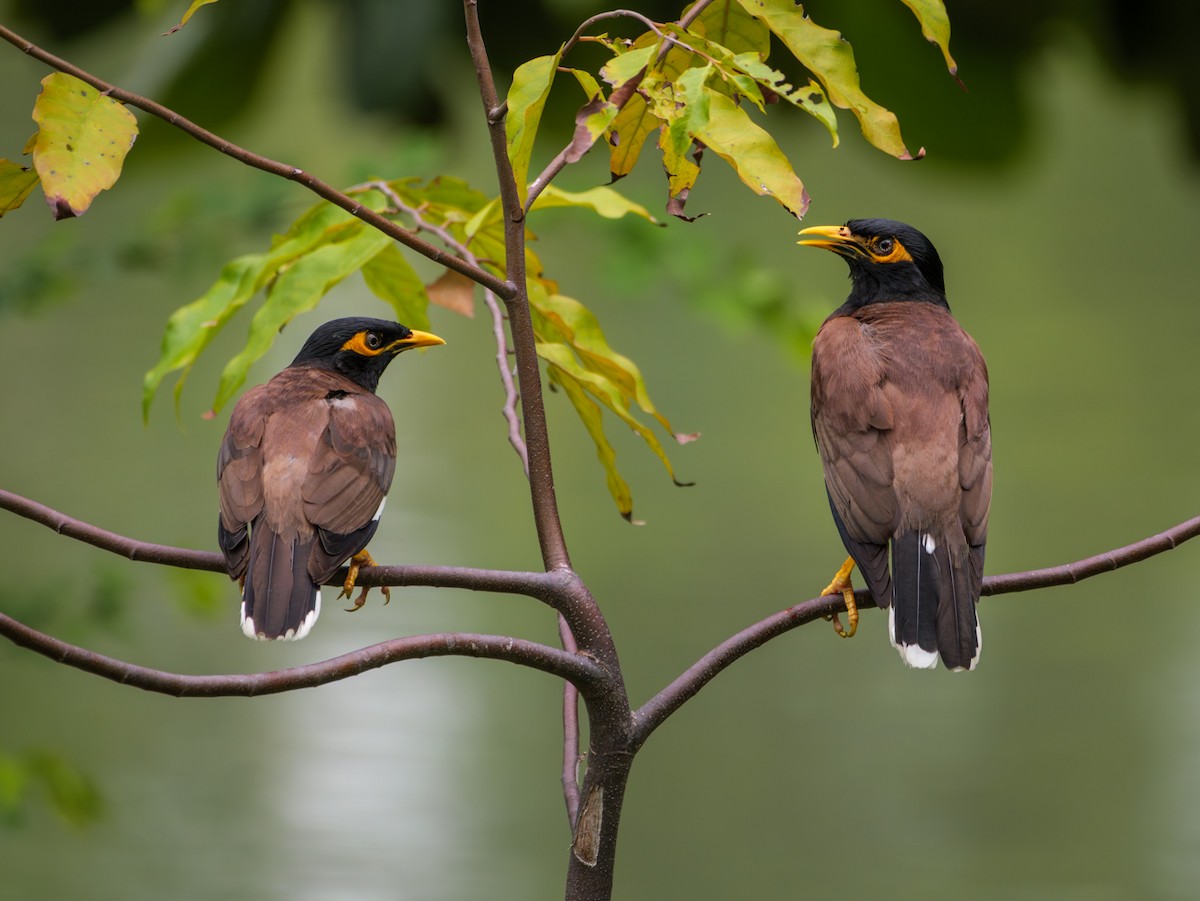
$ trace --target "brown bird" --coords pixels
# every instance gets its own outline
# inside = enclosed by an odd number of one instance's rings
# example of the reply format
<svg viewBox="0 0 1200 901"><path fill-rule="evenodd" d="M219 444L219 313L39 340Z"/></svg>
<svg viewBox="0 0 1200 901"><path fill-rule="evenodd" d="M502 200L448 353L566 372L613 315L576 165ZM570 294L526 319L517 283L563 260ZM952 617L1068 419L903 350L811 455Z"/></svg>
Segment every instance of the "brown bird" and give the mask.
<svg viewBox="0 0 1200 901"><path fill-rule="evenodd" d="M987 365L977 345L950 314L941 261L930 240L911 226L887 219L858 219L839 226L805 228L799 244L832 250L847 261L853 286L847 301L827 318L812 344L811 417L833 516L850 557L823 594L844 593L851 627L847 633L834 618L839 634L852 635L858 621L849 574L857 563L878 606L889 609L890 640L910 667L933 668L939 655L948 670L971 670L978 662L982 640L975 609L981 589L992 481Z"/></svg>
<svg viewBox="0 0 1200 901"><path fill-rule="evenodd" d="M241 626L249 638L297 640L307 635L320 613L320 587L349 559L352 565L341 596L350 597L360 566L375 564L365 550L377 527L397 462L394 420L386 403L375 394L380 377L393 358L411 348L444 344L440 337L385 320L346 317L323 324L310 336L290 366L266 383L249 390L235 405L217 460L220 505L218 536L230 578L242 581ZM355 610L365 602L366 588L355 601Z"/></svg>

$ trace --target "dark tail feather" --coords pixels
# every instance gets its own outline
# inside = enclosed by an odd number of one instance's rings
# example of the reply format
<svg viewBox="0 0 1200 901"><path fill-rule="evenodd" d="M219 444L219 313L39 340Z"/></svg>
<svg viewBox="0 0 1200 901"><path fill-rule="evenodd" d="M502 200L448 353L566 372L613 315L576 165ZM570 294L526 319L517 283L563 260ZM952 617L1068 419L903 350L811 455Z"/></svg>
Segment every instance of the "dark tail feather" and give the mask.
<svg viewBox="0 0 1200 901"><path fill-rule="evenodd" d="M275 640L298 640L308 633L320 612L320 590L309 575L307 566L315 537L284 539L262 524L251 529L249 561L244 589L241 618L243 631L249 638Z"/></svg>
<svg viewBox="0 0 1200 901"><path fill-rule="evenodd" d="M939 653L944 665L951 670L972 670L978 662L981 640L975 608L981 579L973 575L972 564L976 562L965 548L956 554L946 541L938 542L927 533L909 532L893 540L893 565L895 597L889 623L892 641L908 665L921 668L934 668ZM981 570L981 558L976 568Z"/></svg>
<svg viewBox="0 0 1200 901"><path fill-rule="evenodd" d="M938 646L937 616L938 602L937 568L933 558L922 545L922 533L908 531L892 541L893 600L889 613L889 631L892 644L896 647L907 665L916 668L931 668L936 665Z"/></svg>

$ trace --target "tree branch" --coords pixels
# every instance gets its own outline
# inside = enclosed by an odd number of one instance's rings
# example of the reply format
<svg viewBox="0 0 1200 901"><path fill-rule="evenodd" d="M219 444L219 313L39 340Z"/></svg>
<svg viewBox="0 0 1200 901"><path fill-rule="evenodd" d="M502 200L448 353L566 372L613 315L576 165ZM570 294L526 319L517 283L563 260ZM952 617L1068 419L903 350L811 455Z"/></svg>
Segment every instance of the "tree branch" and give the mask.
<svg viewBox="0 0 1200 901"><path fill-rule="evenodd" d="M469 263L419 238L415 234L374 211L363 207L358 201L299 168L255 154L199 126L165 106L108 83L84 70L51 54L0 24L0 37L30 56L58 71L71 75L113 98L163 120L205 144L251 167L297 182L319 196L436 263L453 270L505 298L513 294L513 286L482 268Z"/></svg>
<svg viewBox="0 0 1200 901"><path fill-rule="evenodd" d="M540 367L530 313L526 280L525 241L525 220L508 154L505 123L479 22L476 0L464 0L467 41L476 72L480 96L486 117L504 218L506 273L512 291L500 295L506 301L517 368L528 458L528 472L535 523L545 569L570 568L570 561L555 494L548 433L542 396Z"/></svg>
<svg viewBox="0 0 1200 901"><path fill-rule="evenodd" d="M320 686L403 660L445 656L462 656L501 660L543 671L586 689L602 683L606 677L601 668L589 658L545 645L505 636L458 633L428 634L392 639L317 663L265 673L208 675L187 675L156 670L102 655L51 637L0 613L0 635L21 646L61 663L122 684L177 697L252 697Z"/></svg>
<svg viewBox="0 0 1200 901"><path fill-rule="evenodd" d="M714 678L736 660L770 640L818 618L846 610L841 595L828 595L799 603L752 625L721 643L635 711L635 749L643 745L655 729ZM1200 517L1195 517L1145 539L1105 553L1071 563L1036 570L985 577L982 591L983 595L995 595L1075 583L1091 577L1136 563L1173 549L1200 534ZM855 600L859 608L876 607L875 599L866 591L855 591Z"/></svg>

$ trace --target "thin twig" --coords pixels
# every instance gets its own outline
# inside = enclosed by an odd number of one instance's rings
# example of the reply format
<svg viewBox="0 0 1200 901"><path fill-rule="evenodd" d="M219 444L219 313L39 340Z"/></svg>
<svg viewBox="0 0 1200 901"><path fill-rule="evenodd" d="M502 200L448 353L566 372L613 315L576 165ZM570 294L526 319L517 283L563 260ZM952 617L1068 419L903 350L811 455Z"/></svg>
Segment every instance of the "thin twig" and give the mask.
<svg viewBox="0 0 1200 901"><path fill-rule="evenodd" d="M482 268L468 263L417 237L413 233L376 212L364 207L356 200L298 167L273 160L251 152L201 127L165 106L111 84L72 64L53 55L0 24L0 37L32 57L61 72L74 76L113 98L159 118L183 131L203 143L247 165L296 182L326 200L436 263L453 270L506 298L514 292L512 285Z"/></svg>

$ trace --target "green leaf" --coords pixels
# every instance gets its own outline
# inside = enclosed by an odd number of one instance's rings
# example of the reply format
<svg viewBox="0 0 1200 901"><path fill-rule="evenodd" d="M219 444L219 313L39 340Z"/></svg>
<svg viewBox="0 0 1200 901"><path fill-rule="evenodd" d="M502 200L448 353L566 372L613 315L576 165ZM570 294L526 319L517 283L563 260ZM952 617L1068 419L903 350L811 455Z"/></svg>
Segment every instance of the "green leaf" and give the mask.
<svg viewBox="0 0 1200 901"><path fill-rule="evenodd" d="M615 88L634 78L644 69L648 67L654 55L658 50L658 43L656 38L652 43L639 41L644 46L639 46L624 52L619 52L602 67L600 71L601 77Z"/></svg>
<svg viewBox="0 0 1200 901"><path fill-rule="evenodd" d="M527 178L534 144L541 117L561 56L561 47L559 52L551 56L539 57L521 64L514 74L507 101L506 126L509 158L511 162L516 183L518 198L523 204L527 195Z"/></svg>
<svg viewBox="0 0 1200 901"><path fill-rule="evenodd" d="M858 120L863 134L872 145L901 159L913 159L901 137L898 121L893 113L868 98L862 91L852 49L838 32L821 27L806 16L803 7L790 0L738 0L747 12L763 21L801 63L807 67L825 87L829 100L838 107L851 110Z"/></svg>
<svg viewBox="0 0 1200 901"><path fill-rule="evenodd" d="M589 208L602 217L609 219L618 219L628 215L635 215L657 224L657 220L645 207L630 200L611 187L602 186L579 192L571 192L549 185L535 201L531 210L537 210L558 207L576 207Z"/></svg>
<svg viewBox="0 0 1200 901"><path fill-rule="evenodd" d="M363 278L369 289L378 297L391 305L395 312L398 321L411 328L430 330L428 311L429 300L424 284L403 253L395 244L388 244L362 267Z"/></svg>
<svg viewBox="0 0 1200 901"><path fill-rule="evenodd" d="M673 113L669 115L666 140L659 144L669 145L672 158L677 159L683 157L692 144L694 137L707 126L710 114L710 97L714 92L705 89L705 84L713 69L711 64L686 70L674 82Z"/></svg>
<svg viewBox="0 0 1200 901"><path fill-rule="evenodd" d="M803 216L809 202L806 190L782 151L771 136L752 121L744 110L727 97L715 92L710 92L710 112L708 124L695 135L703 144L733 166L740 179L758 194L772 197L798 218Z"/></svg>
<svg viewBox="0 0 1200 901"><path fill-rule="evenodd" d="M38 172L7 159L0 159L0 217L20 207L39 182Z"/></svg>
<svg viewBox="0 0 1200 901"><path fill-rule="evenodd" d="M40 126L33 150L33 161L47 199L56 219L83 215L99 192L110 188L120 175L123 162L137 136L137 123L132 113L121 104L77 78L61 73L53 73L42 80L43 89L35 103L32 117Z"/></svg>
<svg viewBox="0 0 1200 901"><path fill-rule="evenodd" d="M531 300L535 305L535 311L540 320L539 338L545 341L555 340L568 345L576 352L586 367L612 381L621 392L627 402L635 402L643 411L652 416L681 443L691 440L692 436L675 434L669 421L656 408L650 400L642 374L634 362L611 348L594 314L580 302L570 297L534 290L531 294Z"/></svg>
<svg viewBox="0 0 1200 901"><path fill-rule="evenodd" d="M749 14L736 0L715 0L707 6L690 26L690 31L726 48L735 54L750 52L757 54L760 59L767 59L770 47L770 31L763 22Z"/></svg>
<svg viewBox="0 0 1200 901"><path fill-rule="evenodd" d="M957 75L958 67L949 50L950 28L950 21L942 0L901 0L905 5L909 7L920 23L923 36L929 41L938 45L942 52L949 72L962 85Z"/></svg>
<svg viewBox="0 0 1200 901"><path fill-rule="evenodd" d="M244 382L250 366L269 350L280 330L294 317L315 307L328 291L350 274L360 269L391 242L390 237L356 220L345 229L336 243L326 243L305 255L283 271L272 285L265 302L252 319L246 345L223 369L212 409L213 414L227 402Z"/></svg>
<svg viewBox="0 0 1200 901"><path fill-rule="evenodd" d="M594 315L577 300L550 292L543 283L534 281L528 285L538 354L547 363L549 376L567 392L597 448L598 455L605 468L608 487L623 516L631 517L632 501L628 486L616 467L615 454L604 433L602 415L595 402L608 409L633 430L659 459L674 482L679 485L669 458L657 436L632 413L633 404L652 416L681 444L693 440L695 435L674 435L669 422L650 401L641 372L631 360L614 351L608 343Z"/></svg>
<svg viewBox="0 0 1200 901"><path fill-rule="evenodd" d="M602 410L587 394L579 382L562 369L550 364L547 374L551 383L558 386L571 402L596 447L598 457L605 471L607 487L621 515L632 522L632 496L628 485L617 468L615 451L604 432Z"/></svg>
<svg viewBox="0 0 1200 901"><path fill-rule="evenodd" d="M348 229L361 228L362 223L343 210L328 203L320 203L309 209L296 220L284 235L276 238L267 253L242 256L226 264L217 280L203 296L175 311L168 321L164 334L158 363L145 375L143 386L143 417L147 420L154 396L163 379L170 372L182 370L175 387L176 410L188 373L198 357L238 310L282 271L307 254L324 245L344 238ZM381 192L372 191L363 194L362 203L377 211L385 209L386 203Z"/></svg>

